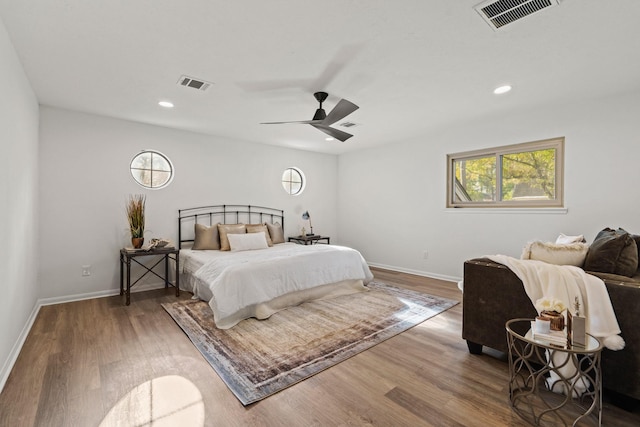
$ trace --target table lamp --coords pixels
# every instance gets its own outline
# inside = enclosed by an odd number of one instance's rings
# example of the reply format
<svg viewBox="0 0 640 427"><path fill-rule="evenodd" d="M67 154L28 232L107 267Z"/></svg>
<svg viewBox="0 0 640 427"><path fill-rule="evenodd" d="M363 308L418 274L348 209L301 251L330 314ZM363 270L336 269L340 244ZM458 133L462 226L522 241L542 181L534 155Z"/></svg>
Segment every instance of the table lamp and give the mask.
<svg viewBox="0 0 640 427"><path fill-rule="evenodd" d="M310 229L311 232L306 234L306 236L312 236L314 235L313 230L312 223L311 225L310 215L308 211L305 211L302 215L302 219L304 220L308 220Z"/></svg>

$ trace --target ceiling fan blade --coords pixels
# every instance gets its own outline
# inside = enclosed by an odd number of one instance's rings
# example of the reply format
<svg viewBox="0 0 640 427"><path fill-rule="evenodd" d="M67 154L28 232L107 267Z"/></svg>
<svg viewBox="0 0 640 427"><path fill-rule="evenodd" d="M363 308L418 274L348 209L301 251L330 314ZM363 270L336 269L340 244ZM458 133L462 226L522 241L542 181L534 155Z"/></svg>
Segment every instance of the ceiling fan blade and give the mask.
<svg viewBox="0 0 640 427"><path fill-rule="evenodd" d="M353 136L353 135L331 127L327 126L323 124L312 124L312 126L333 137L334 138L339 140L343 142Z"/></svg>
<svg viewBox="0 0 640 427"><path fill-rule="evenodd" d="M329 113L323 121L322 124L328 126L342 119L357 110L359 107L351 102L342 98L335 107Z"/></svg>
<svg viewBox="0 0 640 427"><path fill-rule="evenodd" d="M313 124L320 124L324 121L320 120L308 120L304 121L293 121L273 122L263 122L259 124Z"/></svg>

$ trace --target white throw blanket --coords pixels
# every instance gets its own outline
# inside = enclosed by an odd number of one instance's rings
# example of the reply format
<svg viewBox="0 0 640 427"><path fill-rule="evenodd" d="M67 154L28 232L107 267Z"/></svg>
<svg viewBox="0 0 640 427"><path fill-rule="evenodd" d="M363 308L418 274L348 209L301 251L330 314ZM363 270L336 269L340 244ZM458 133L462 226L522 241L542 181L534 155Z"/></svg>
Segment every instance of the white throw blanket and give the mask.
<svg viewBox="0 0 640 427"><path fill-rule="evenodd" d="M580 315L586 317L586 323L587 332L603 340L605 347L612 350L622 350L626 344L620 334L620 329L604 282L597 277L586 273L578 267L563 265L555 265L540 261L532 260L521 260L503 255L492 255L487 258L509 267L523 283L526 293L534 305L542 297L562 300L566 307L573 307L576 296L580 304Z"/></svg>

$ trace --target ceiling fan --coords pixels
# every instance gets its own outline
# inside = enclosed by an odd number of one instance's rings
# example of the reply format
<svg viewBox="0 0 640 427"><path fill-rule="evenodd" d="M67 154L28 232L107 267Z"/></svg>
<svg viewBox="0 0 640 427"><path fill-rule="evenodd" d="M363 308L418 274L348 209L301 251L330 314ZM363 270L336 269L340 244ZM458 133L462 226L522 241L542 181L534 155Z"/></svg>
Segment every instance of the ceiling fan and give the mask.
<svg viewBox="0 0 640 427"><path fill-rule="evenodd" d="M320 104L314 115L312 120L300 121L272 122L260 123L263 124L308 124L331 136L343 142L353 136L353 135L329 126L342 119L357 110L358 106L345 99L341 99L335 107L327 114L321 105L329 95L325 92L317 92L313 95Z"/></svg>

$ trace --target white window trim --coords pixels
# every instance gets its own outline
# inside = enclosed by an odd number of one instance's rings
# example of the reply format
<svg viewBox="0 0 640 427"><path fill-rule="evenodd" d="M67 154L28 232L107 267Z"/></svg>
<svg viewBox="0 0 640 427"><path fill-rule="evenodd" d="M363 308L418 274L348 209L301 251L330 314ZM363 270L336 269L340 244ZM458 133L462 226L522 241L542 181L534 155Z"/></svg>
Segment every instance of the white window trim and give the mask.
<svg viewBox="0 0 640 427"><path fill-rule="evenodd" d="M446 208L465 209L473 208L474 210L487 209L493 210L498 209L564 209L564 137L558 137L549 139L478 150L456 153L447 155L447 191ZM531 201L505 201L499 200L491 202L460 202L454 201L454 186L455 162L464 159L480 158L494 155L497 157L508 154L529 151L535 151L550 148L556 148L555 169L555 186L556 196L555 200ZM496 182L499 183L501 179L501 171L497 163ZM500 193L500 186L496 190Z"/></svg>
<svg viewBox="0 0 640 427"><path fill-rule="evenodd" d="M164 154L156 150L152 149L144 149L140 151L140 152L133 156L132 160L130 162L130 167L129 167L131 175L135 182L140 186L148 190L159 190L165 188L170 185L174 178L175 174L175 169L173 164L171 160ZM137 157L143 154L148 154L154 155L152 154L158 155L165 159L168 163L170 168L170 176L168 180L162 185L156 187L150 186L145 185L139 181L136 177L133 172L134 168L132 167L133 163Z"/></svg>
<svg viewBox="0 0 640 427"><path fill-rule="evenodd" d="M286 171L290 170L294 171L300 176L301 182L301 187L299 191L295 193L290 192L290 189L288 189L284 186L285 182L289 182L282 179L281 182L283 186L284 191L289 195L293 196L297 196L301 195L304 191L306 187L306 177L300 168L291 166L292 167L287 167L283 172L283 176Z"/></svg>

